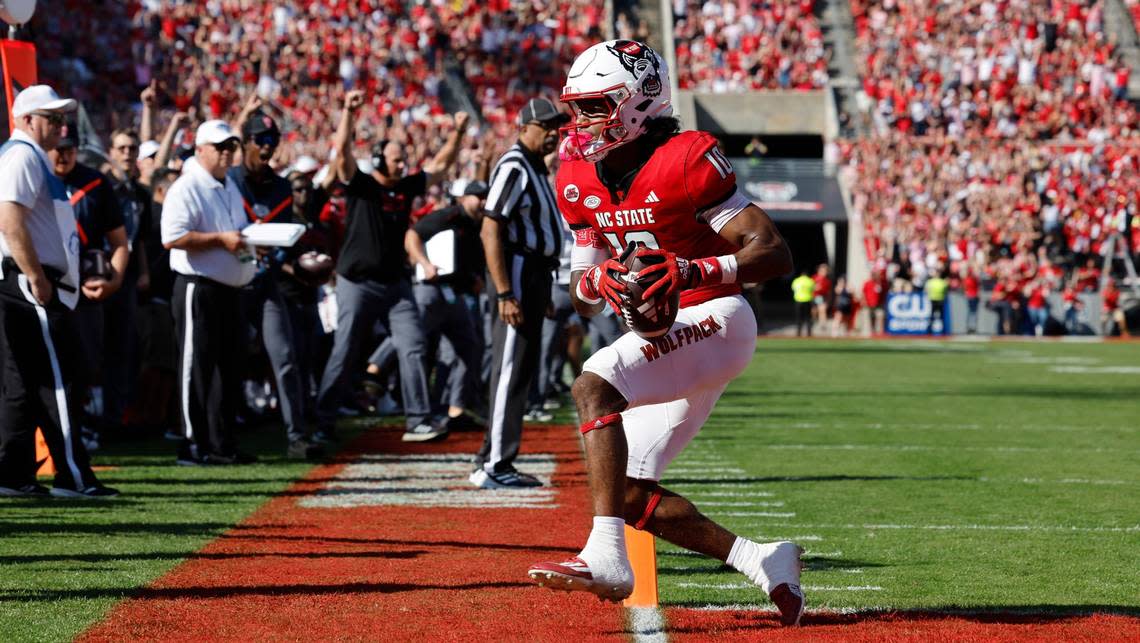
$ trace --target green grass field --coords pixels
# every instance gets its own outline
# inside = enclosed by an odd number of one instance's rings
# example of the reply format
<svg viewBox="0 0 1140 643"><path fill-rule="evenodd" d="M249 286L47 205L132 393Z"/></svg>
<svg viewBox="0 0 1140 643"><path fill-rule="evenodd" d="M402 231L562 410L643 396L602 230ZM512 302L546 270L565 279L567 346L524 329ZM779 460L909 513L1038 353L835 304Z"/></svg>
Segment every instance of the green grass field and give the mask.
<svg viewBox="0 0 1140 643"><path fill-rule="evenodd" d="M796 539L809 551L804 581L812 605L843 609L991 609L1051 612L1125 608L1140 614L1140 368L1140 346L1091 344L880 342L761 342L752 367L729 388L706 428L663 481L731 528L753 539ZM662 602L697 605L747 603L751 588L739 588L741 576L712 562L661 547Z"/></svg>
<svg viewBox="0 0 1140 643"><path fill-rule="evenodd" d="M668 474L663 484L690 496L702 510L747 537L765 540L791 537L807 547L805 583L811 606L850 609L1011 610L1064 613L1103 610L1140 615L1140 372L1140 344L1111 344L813 341L761 340L754 363L727 391L706 428ZM101 476L124 491L124 498L101 502L0 500L0 640L70 640L114 604L175 566L307 471L308 465L287 462L278 455L283 440L275 429L242 436L242 443L263 455L263 463L247 467L208 469L174 467L170 445L160 440L100 452L97 463L121 467ZM755 589L743 586L743 577L715 563L660 544L661 602L672 605L723 606L756 602Z"/></svg>

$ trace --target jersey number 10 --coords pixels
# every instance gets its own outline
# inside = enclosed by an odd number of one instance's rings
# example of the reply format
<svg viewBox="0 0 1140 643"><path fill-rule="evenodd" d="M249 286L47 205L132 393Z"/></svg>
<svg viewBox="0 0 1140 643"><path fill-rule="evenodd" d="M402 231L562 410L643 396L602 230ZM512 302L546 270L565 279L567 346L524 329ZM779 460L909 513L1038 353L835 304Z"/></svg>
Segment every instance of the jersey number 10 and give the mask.
<svg viewBox="0 0 1140 643"><path fill-rule="evenodd" d="M639 242L650 248L656 249L660 248L656 238L653 233L647 230L629 231L624 233L624 244L618 233L608 232L602 233L619 257L622 254L627 246Z"/></svg>

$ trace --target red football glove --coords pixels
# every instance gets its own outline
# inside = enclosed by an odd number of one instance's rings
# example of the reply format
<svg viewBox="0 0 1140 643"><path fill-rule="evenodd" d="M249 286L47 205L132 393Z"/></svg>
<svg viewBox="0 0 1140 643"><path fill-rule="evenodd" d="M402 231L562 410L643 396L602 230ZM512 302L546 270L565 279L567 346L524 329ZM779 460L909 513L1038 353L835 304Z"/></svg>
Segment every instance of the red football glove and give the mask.
<svg viewBox="0 0 1140 643"><path fill-rule="evenodd" d="M617 260L611 258L599 265L591 266L583 275L579 283L579 296L587 303L593 303L603 299L613 307L616 312L620 312L620 304L627 291L627 285L617 276L627 273L629 269Z"/></svg>
<svg viewBox="0 0 1140 643"><path fill-rule="evenodd" d="M722 272L719 262L714 258L691 261L676 256L676 254L662 249L641 248L638 252L641 257L651 256L664 257L664 262L639 271L639 281L642 277L658 275L656 279L643 293L642 298L648 300L659 294L667 298L686 289L696 288L706 281L719 282Z"/></svg>

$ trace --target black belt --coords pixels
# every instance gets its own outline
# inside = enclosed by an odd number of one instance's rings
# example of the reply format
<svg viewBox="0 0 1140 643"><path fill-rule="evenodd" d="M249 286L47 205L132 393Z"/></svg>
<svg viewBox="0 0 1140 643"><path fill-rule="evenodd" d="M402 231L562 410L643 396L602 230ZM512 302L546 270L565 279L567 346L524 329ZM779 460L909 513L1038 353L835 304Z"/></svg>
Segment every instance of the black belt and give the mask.
<svg viewBox="0 0 1140 643"><path fill-rule="evenodd" d="M40 265L46 276L56 289L71 293L77 292L77 289L71 285L62 283L62 281L66 275L64 271L59 270L53 267L45 265ZM12 272L24 274L16 262L10 256L3 259L2 265L5 272Z"/></svg>

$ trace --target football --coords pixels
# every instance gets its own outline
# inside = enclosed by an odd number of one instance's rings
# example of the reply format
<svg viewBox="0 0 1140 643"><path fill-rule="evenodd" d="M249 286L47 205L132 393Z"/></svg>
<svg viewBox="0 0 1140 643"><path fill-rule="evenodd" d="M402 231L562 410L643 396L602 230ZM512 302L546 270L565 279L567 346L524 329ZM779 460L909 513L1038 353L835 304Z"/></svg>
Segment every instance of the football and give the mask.
<svg viewBox="0 0 1140 643"><path fill-rule="evenodd" d="M329 279L335 267L335 263L329 255L315 251L309 251L299 256L294 263L294 274L303 281L314 284L323 284Z"/></svg>
<svg viewBox="0 0 1140 643"><path fill-rule="evenodd" d="M667 333L675 321L679 308L679 295L675 293L669 297L658 295L649 300L643 299L643 293L657 278L651 277L644 279L639 278L640 271L650 266L664 262L664 257L644 256L641 251L646 246L639 244L637 250L627 255L622 262L630 271L621 276L627 284L627 294L622 300L621 314L628 328L643 338L650 339L659 337Z"/></svg>

